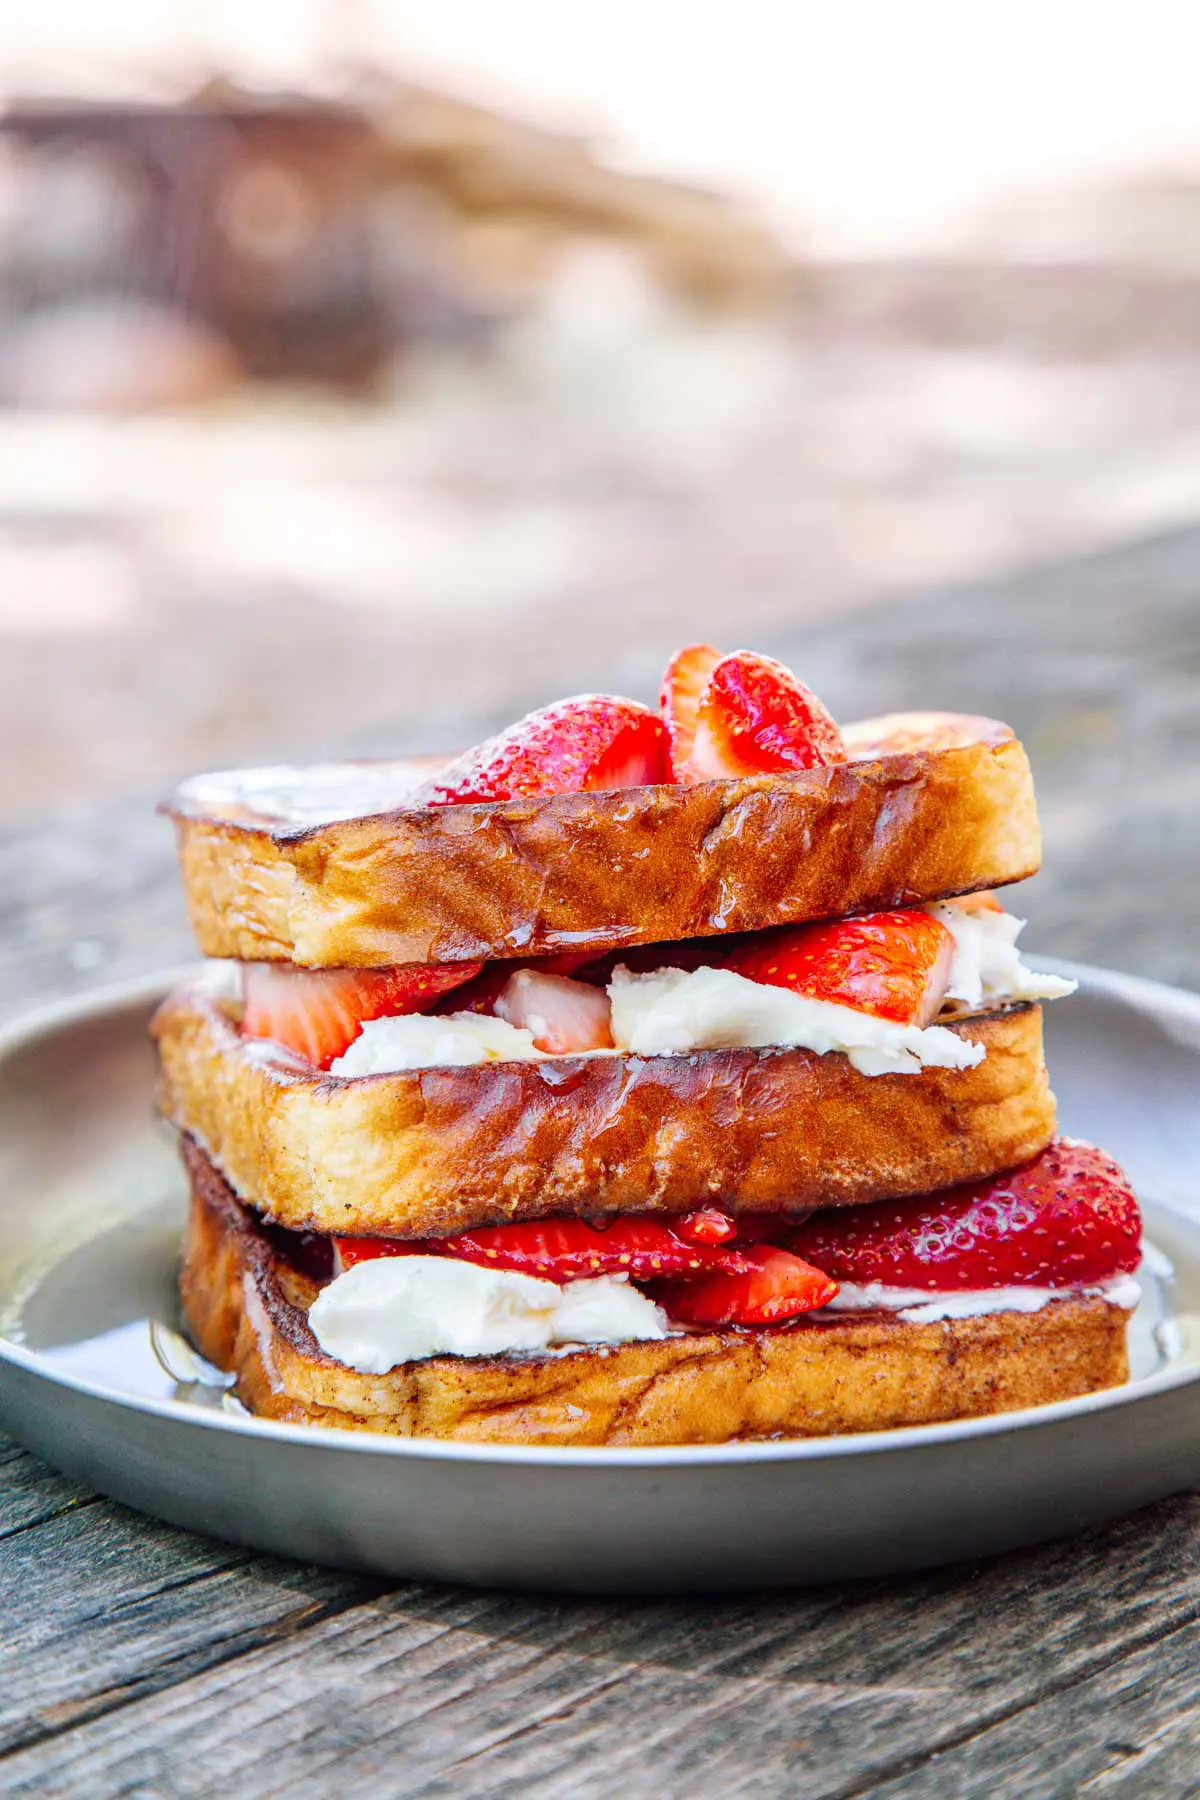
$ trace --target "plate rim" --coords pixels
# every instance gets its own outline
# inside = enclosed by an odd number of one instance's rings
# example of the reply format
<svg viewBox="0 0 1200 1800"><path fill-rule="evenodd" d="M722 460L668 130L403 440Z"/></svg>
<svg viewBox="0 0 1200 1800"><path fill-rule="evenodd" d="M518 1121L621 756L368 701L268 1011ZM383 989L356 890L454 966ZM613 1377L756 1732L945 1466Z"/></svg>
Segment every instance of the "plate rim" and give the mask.
<svg viewBox="0 0 1200 1800"><path fill-rule="evenodd" d="M826 1462L852 1456L939 1450L953 1443L1045 1427L1149 1400L1200 1383L1200 1361L1112 1388L1045 1405L966 1419L837 1436L708 1445L650 1446L568 1446L473 1443L280 1422L203 1407L190 1402L130 1394L65 1370L55 1371L42 1358L0 1333L0 1363L88 1400L180 1424L263 1442L420 1460L545 1469L688 1468L708 1470L760 1464ZM192 961L24 1009L0 1027L0 1064L67 1027L159 1001L171 987L204 964ZM1141 1010L1181 1017L1200 1028L1200 994L1149 978L1072 960L1045 956L1036 959L1056 972Z"/></svg>

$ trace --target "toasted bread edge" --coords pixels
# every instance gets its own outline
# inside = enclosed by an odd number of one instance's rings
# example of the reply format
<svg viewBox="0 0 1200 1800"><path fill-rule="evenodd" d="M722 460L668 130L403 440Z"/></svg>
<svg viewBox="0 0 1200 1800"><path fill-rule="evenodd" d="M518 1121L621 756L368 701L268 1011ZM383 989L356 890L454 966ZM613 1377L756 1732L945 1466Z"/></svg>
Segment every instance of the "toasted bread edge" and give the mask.
<svg viewBox="0 0 1200 1800"><path fill-rule="evenodd" d="M250 960L291 960L306 966L373 966L614 949L901 906L1018 881L1037 871L1042 850L1027 754L1006 727L976 743L876 757L783 776L544 797L485 805L413 808L287 832L175 809L181 873L193 930L205 955Z"/></svg>
<svg viewBox="0 0 1200 1800"><path fill-rule="evenodd" d="M803 1049L722 1049L672 1056L611 1055L409 1071L347 1080L277 1063L248 1041L201 983L170 994L153 1022L160 1055L160 1105L171 1121L198 1139L238 1192L284 1226L336 1234L420 1237L561 1213L682 1212L707 1201L743 1210L790 1210L846 1205L933 1191L997 1173L1038 1155L1054 1135L1055 1107L1043 1058L1041 1009L1028 1004L956 1022L949 1029L986 1047L976 1068L866 1077L837 1052L822 1056Z"/></svg>

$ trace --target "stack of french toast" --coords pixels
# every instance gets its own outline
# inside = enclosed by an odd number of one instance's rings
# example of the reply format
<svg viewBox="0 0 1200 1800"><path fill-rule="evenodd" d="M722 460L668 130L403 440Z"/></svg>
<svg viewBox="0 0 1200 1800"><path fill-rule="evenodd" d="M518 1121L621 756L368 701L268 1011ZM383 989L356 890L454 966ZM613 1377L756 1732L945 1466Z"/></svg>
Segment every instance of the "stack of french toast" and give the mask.
<svg viewBox="0 0 1200 1800"><path fill-rule="evenodd" d="M657 709L605 694L553 703L457 758L272 768L197 777L169 802L203 972L168 996L155 1018L163 1112L178 1127L191 1192L180 1288L188 1332L254 1415L432 1438L549 1445L672 1445L866 1431L1000 1412L1067 1398L1122 1382L1142 1229L1137 1202L1121 1169L1098 1148L1058 1136L1042 1043L1042 1007L1073 984L1027 967L999 890L1038 869L1040 843L1029 761L1011 729L985 718L922 712L840 726L798 676L768 656L692 644L670 662Z"/></svg>

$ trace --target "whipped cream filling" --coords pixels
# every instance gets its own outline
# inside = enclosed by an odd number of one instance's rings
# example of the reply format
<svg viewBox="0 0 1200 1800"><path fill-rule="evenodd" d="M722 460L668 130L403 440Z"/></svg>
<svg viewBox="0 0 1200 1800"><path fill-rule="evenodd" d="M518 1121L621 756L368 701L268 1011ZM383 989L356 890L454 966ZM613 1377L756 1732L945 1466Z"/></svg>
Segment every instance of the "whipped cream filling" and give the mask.
<svg viewBox="0 0 1200 1800"><path fill-rule="evenodd" d="M400 1364L446 1354L471 1358L516 1352L537 1353L565 1344L615 1343L665 1338L672 1329L664 1312L619 1274L557 1284L515 1272L488 1268L449 1257L405 1256L380 1258L355 1264L324 1288L309 1309L308 1323L323 1352L363 1373L382 1374Z"/></svg>
<svg viewBox="0 0 1200 1800"><path fill-rule="evenodd" d="M445 1257L415 1256L376 1259L355 1264L325 1287L309 1309L309 1325L323 1352L362 1373L382 1374L403 1363L443 1355L474 1357L507 1354L546 1354L563 1347L663 1339L674 1330L665 1312L619 1274L558 1283ZM802 1318L811 1321L841 1313L884 1310L909 1323L927 1323L1009 1312L1036 1313L1057 1300L1091 1295L1129 1312L1137 1306L1141 1288L1133 1275L1122 1275L1087 1286L1072 1288L1014 1287L969 1291L934 1291L873 1284L843 1284L832 1302Z"/></svg>
<svg viewBox="0 0 1200 1800"><path fill-rule="evenodd" d="M426 1068L541 1059L530 1032L494 1016L472 1013L446 1014L413 1014L385 1017L367 1022L342 1056L330 1063L330 1073L342 1076L360 1076Z"/></svg>
<svg viewBox="0 0 1200 1800"><path fill-rule="evenodd" d="M1078 986L1075 981L1031 970L1024 963L1015 943L1026 922L1006 912L983 908L973 910L947 901L928 905L924 910L948 928L956 941L945 1001L958 1002L967 1007L1051 999L1072 995Z"/></svg>
<svg viewBox="0 0 1200 1800"><path fill-rule="evenodd" d="M820 1311L826 1313L878 1310L895 1312L900 1319L916 1324L1005 1312L1035 1313L1057 1300L1076 1297L1098 1297L1124 1310L1134 1310L1140 1298L1141 1289L1133 1275L1123 1274L1084 1287L1060 1288L1025 1286L976 1290L942 1291L894 1287L883 1283L841 1284L838 1294Z"/></svg>
<svg viewBox="0 0 1200 1800"><path fill-rule="evenodd" d="M879 1018L860 1010L750 980L727 969L704 967L689 971L668 966L640 975L620 966L608 987L615 1052L649 1055L687 1054L706 1049L737 1047L796 1047L822 1054L841 1052L863 1076L916 1072L925 1067L969 1069L984 1059L984 1047L937 1023L922 1028ZM481 1063L544 1060L531 1032L500 1017L470 1013L405 1015L369 1021L329 1072L348 1077ZM1015 945L1024 921L991 908L972 911L945 901L925 909L948 926L956 942L945 999L954 1011L1060 997L1074 991L1076 983L1028 969Z"/></svg>
<svg viewBox="0 0 1200 1800"><path fill-rule="evenodd" d="M619 966L610 985L613 1036L618 1049L642 1055L675 1054L721 1047L802 1047L820 1054L841 1051L864 1076L916 1072L927 1066L961 1069L976 1066L985 1056L984 1047L938 1025L920 1028L887 1020L838 1004L816 1000L787 989L756 982L726 969L704 967L691 971L668 969L637 975Z"/></svg>

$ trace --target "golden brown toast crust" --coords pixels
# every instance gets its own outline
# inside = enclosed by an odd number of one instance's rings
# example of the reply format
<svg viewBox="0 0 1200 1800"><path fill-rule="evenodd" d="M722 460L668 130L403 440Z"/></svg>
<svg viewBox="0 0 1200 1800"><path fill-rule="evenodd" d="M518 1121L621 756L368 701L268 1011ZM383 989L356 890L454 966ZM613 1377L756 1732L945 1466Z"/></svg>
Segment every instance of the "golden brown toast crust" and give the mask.
<svg viewBox="0 0 1200 1800"><path fill-rule="evenodd" d="M253 1414L280 1420L452 1440L532 1445L673 1445L870 1431L1015 1410L1114 1386L1128 1378L1124 1313L1098 1298L1067 1298L1033 1314L1002 1314L916 1325L877 1314L756 1332L729 1330L538 1357L438 1358L402 1365L383 1375L363 1375L324 1355L309 1330L306 1314L316 1286L281 1257L197 1147L184 1140L184 1157L193 1189L180 1286L188 1329L205 1358L236 1375L236 1394Z"/></svg>
<svg viewBox="0 0 1200 1800"><path fill-rule="evenodd" d="M687 938L903 905L1019 881L1039 868L1041 849L1029 761L1008 727L985 719L956 719L962 741L940 748L919 747L881 755L911 719L936 722L943 715L899 715L846 729L854 761L791 774L683 787L667 786L447 807L414 807L303 829L256 815L238 796L238 774L189 783L168 806L177 823L181 871L193 929L205 955L246 960L292 960L306 966L363 966L526 956Z"/></svg>
<svg viewBox="0 0 1200 1800"><path fill-rule="evenodd" d="M843 1056L796 1049L724 1049L672 1056L607 1055L412 1071L349 1080L286 1065L246 1040L201 982L170 994L153 1022L161 1059L160 1103L167 1116L201 1142L236 1190L282 1225L330 1233L418 1237L561 1213L682 1212L711 1199L745 1211L839 1206L930 1191L996 1173L1037 1155L1054 1135L1055 1109L1043 1059L1041 1009L1025 1005L955 1023L950 1029L987 1047L977 1068L864 1077Z"/></svg>

